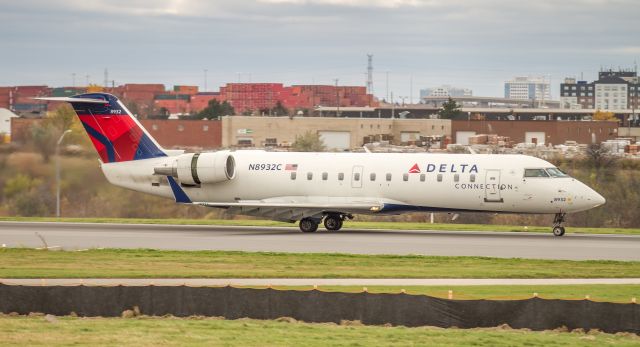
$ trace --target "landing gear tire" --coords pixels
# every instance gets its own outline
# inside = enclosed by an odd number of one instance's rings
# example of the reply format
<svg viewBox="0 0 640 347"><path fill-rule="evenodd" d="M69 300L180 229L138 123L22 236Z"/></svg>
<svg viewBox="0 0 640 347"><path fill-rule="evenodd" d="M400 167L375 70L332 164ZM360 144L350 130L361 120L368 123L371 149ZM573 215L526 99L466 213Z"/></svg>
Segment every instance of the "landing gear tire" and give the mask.
<svg viewBox="0 0 640 347"><path fill-rule="evenodd" d="M561 226L558 226L553 228L553 232L554 236L563 236L565 233L565 228Z"/></svg>
<svg viewBox="0 0 640 347"><path fill-rule="evenodd" d="M565 216L565 213L557 213L555 216L553 224L553 230L552 228L553 235L559 237L564 235L565 233L565 229L563 225Z"/></svg>
<svg viewBox="0 0 640 347"><path fill-rule="evenodd" d="M343 225L343 221L340 215L327 215L324 220L324 225L327 230L333 231L337 231L341 229Z"/></svg>
<svg viewBox="0 0 640 347"><path fill-rule="evenodd" d="M300 220L299 227L302 232L309 233L316 232L319 224L315 219L306 217Z"/></svg>

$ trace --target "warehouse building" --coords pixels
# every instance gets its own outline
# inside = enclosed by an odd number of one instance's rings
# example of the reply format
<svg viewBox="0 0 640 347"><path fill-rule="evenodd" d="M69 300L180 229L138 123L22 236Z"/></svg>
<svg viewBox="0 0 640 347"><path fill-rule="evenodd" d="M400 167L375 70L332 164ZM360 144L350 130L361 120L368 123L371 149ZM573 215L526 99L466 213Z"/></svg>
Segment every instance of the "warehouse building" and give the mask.
<svg viewBox="0 0 640 347"><path fill-rule="evenodd" d="M346 150L360 147L366 143L383 140L398 145L412 144L420 141L421 137L442 136L449 136L451 132L451 121L436 119L395 119L373 118L335 118L313 117L267 117L233 116L222 118L222 147L279 147L288 148L295 140L296 136L304 134L309 131L317 132L329 150Z"/></svg>
<svg viewBox="0 0 640 347"><path fill-rule="evenodd" d="M494 134L510 138L514 143L532 143L548 145L562 144L569 140L584 144L599 143L607 140L614 139L618 136L618 123L614 121L512 121L506 120L502 121L472 120L453 120L452 125L453 142L464 145L469 145L469 138L478 134Z"/></svg>

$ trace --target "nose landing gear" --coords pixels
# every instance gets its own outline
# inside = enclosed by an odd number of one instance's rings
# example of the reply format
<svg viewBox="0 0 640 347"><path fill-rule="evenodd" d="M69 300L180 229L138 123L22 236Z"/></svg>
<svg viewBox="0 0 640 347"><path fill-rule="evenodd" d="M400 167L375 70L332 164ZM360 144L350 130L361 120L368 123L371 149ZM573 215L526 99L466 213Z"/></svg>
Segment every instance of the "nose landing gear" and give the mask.
<svg viewBox="0 0 640 347"><path fill-rule="evenodd" d="M565 216L565 213L556 213L554 219L552 233L553 231L554 236L563 236L565 233L565 229L563 225Z"/></svg>

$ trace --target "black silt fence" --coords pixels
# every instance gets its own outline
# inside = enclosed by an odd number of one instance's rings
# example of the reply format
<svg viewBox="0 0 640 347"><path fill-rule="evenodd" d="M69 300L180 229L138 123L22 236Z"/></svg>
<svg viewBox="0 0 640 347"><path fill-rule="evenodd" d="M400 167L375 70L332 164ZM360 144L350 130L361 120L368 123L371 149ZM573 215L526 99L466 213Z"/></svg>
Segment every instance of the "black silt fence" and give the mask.
<svg viewBox="0 0 640 347"><path fill-rule="evenodd" d="M148 286L119 286L109 287L87 286L16 286L0 284L0 312L27 314L31 312L39 312L57 315L67 315L73 312L81 316L98 316L113 317L120 316L123 311L138 306L142 314L157 316L169 314L176 316L220 316L229 319L245 318L270 319L289 317L308 322L333 322L338 323L342 320L357 320L370 325L392 324L412 327L417 326L456 327L462 328L491 327L506 324L514 328L528 328L534 330L545 330L565 326L570 329L597 329L607 332L629 332L640 334L640 305L599 302L584 300L550 300L535 298L524 300L449 300L420 295L392 294L350 293L261 289L247 289L228 287Z"/></svg>

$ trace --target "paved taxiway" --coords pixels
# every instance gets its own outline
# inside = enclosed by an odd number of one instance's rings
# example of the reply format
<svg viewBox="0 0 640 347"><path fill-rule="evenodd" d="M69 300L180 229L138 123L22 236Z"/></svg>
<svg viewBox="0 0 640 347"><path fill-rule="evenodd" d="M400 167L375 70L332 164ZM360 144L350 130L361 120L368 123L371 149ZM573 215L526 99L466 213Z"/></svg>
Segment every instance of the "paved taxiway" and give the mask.
<svg viewBox="0 0 640 347"><path fill-rule="evenodd" d="M296 227L253 227L162 225L108 224L76 223L0 222L0 243L10 247L42 247L42 242L37 234L41 235L50 246L58 246L65 249L108 248L142 248L188 250L226 250L294 252L325 252L367 254L416 254L429 255L510 257L577 260L594 259L623 260L640 260L640 236L567 234L563 237L555 237L551 234L487 232L366 230L345 229L338 232L321 231L311 234L302 233Z"/></svg>

